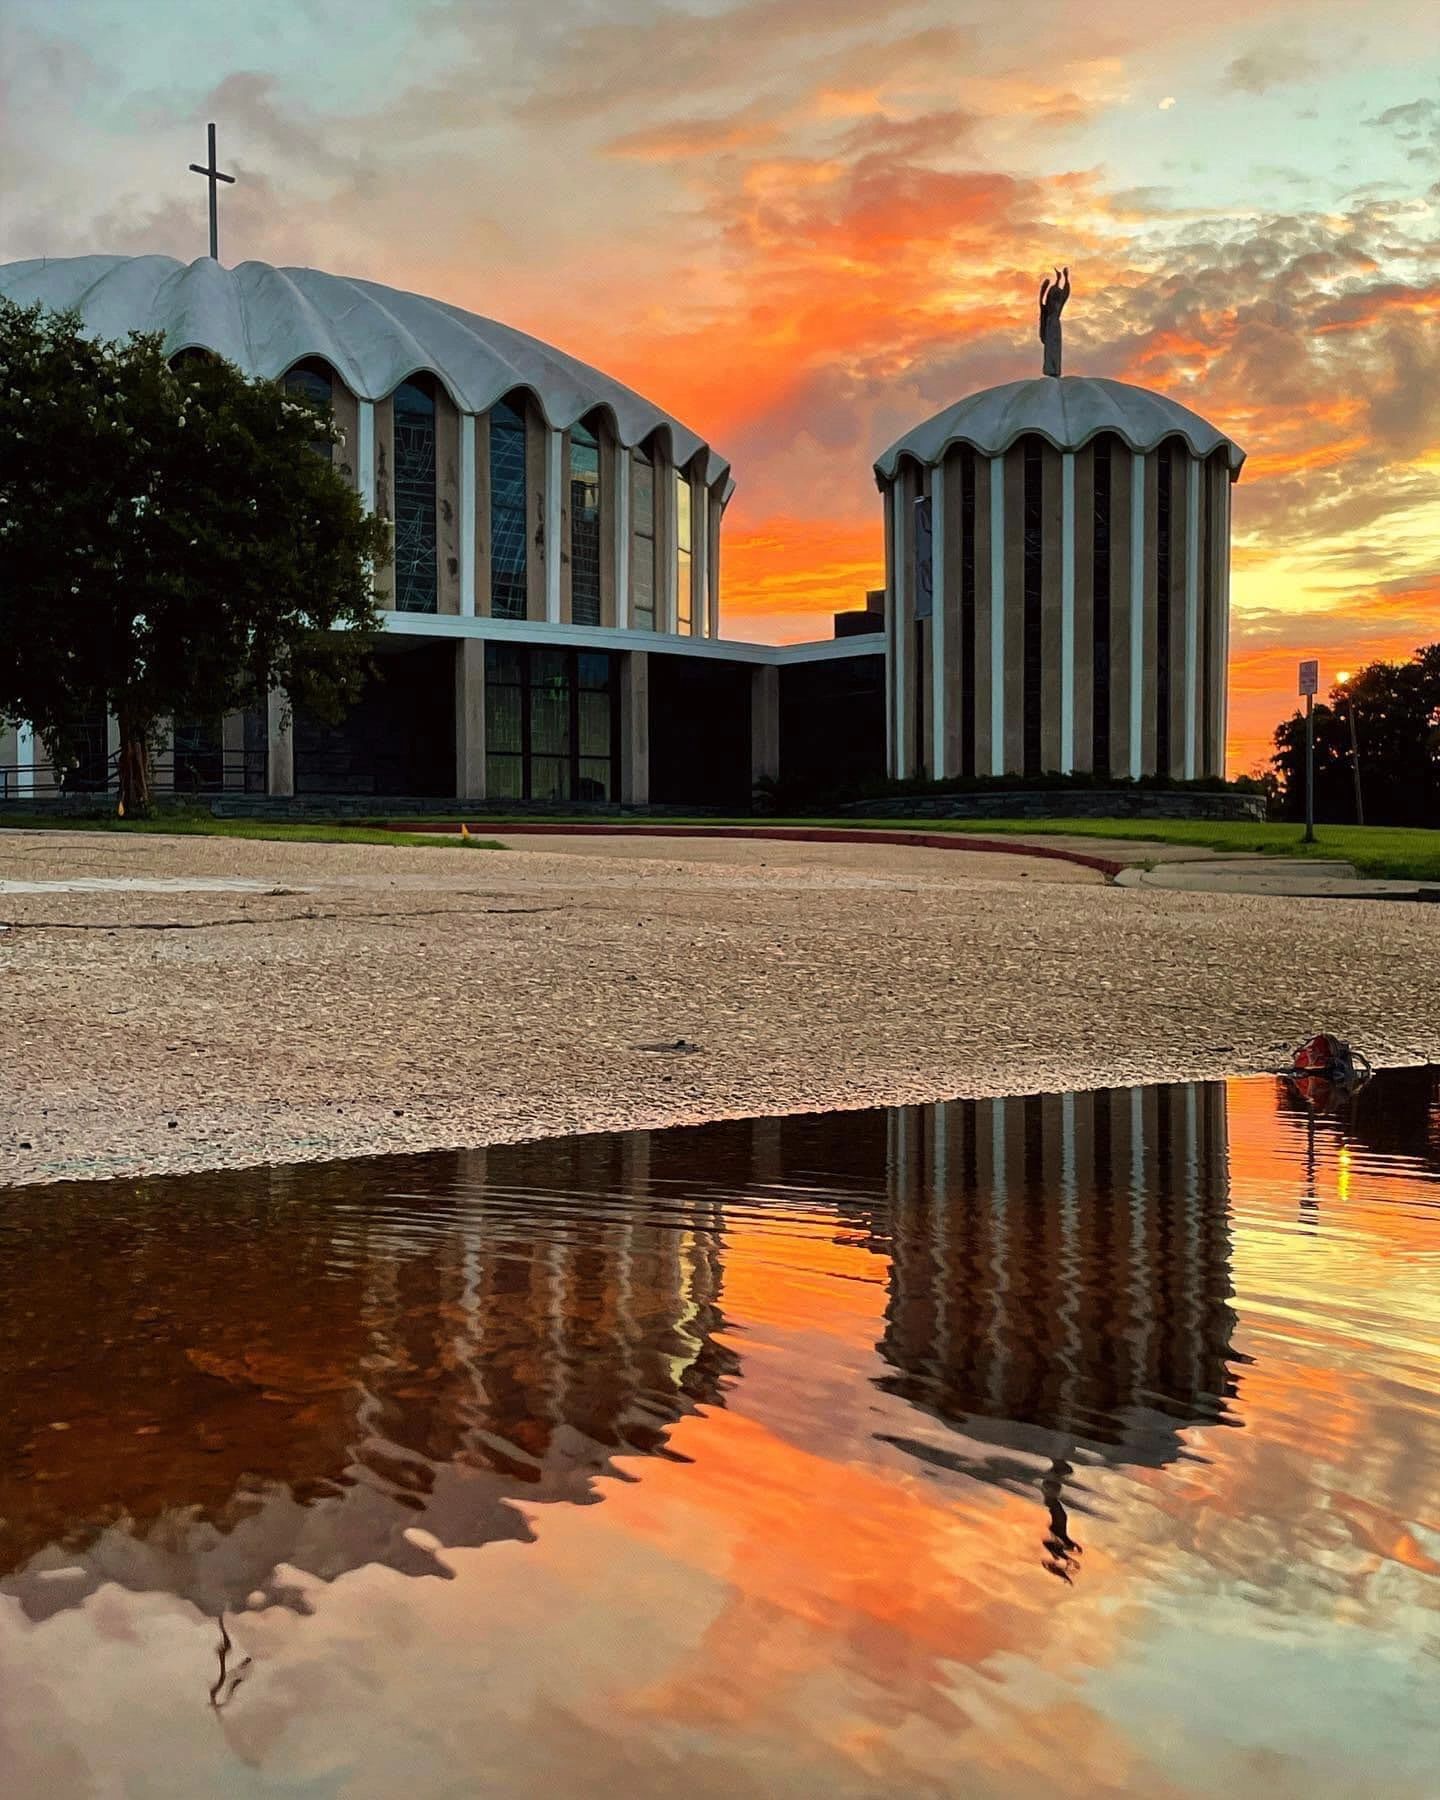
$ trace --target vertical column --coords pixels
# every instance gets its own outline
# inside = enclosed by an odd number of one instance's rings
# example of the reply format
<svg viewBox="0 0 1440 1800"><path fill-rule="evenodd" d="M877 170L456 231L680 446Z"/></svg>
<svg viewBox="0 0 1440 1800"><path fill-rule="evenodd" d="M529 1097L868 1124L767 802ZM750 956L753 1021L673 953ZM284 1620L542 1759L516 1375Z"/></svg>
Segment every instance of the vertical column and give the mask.
<svg viewBox="0 0 1440 1800"><path fill-rule="evenodd" d="M720 534L723 517L723 506L719 498L707 491L706 502L708 519L707 554L710 615L708 629L708 636L718 639L721 635L720 618Z"/></svg>
<svg viewBox="0 0 1440 1800"><path fill-rule="evenodd" d="M649 652L631 651L620 656L621 803L627 806L645 806L649 800Z"/></svg>
<svg viewBox="0 0 1440 1800"><path fill-rule="evenodd" d="M459 799L482 800L486 793L485 678L485 643L483 639L468 637L457 640L455 647L455 793Z"/></svg>
<svg viewBox="0 0 1440 1800"><path fill-rule="evenodd" d="M1075 454L1067 451L1061 458L1061 619L1060 660L1060 771L1066 775L1074 771L1076 759L1076 665L1075 648L1076 626L1076 551Z"/></svg>
<svg viewBox="0 0 1440 1800"><path fill-rule="evenodd" d="M910 482L905 464L899 465L892 488L894 563L894 595L891 676L894 698L894 777L903 780L911 774L911 725L909 696L911 633L913 618L913 514Z"/></svg>
<svg viewBox="0 0 1440 1800"><path fill-rule="evenodd" d="M1002 672L1004 692L1004 726L1001 773L1019 773L1025 769L1025 504L1025 445L1021 439L1004 456L1004 628L1007 652Z"/></svg>
<svg viewBox="0 0 1440 1800"><path fill-rule="evenodd" d="M545 575L545 617L548 622L558 624L561 620L562 492L562 469L565 433L554 428L547 428L545 442L544 571Z"/></svg>
<svg viewBox="0 0 1440 1800"><path fill-rule="evenodd" d="M708 494L703 485L692 477L691 496L692 531L692 627L694 636L703 637L709 634L708 549Z"/></svg>
<svg viewBox="0 0 1440 1800"><path fill-rule="evenodd" d="M435 399L435 492L437 568L436 591L436 612L457 617L463 610L461 590L462 539L466 522L466 505L462 502L461 443L464 419L446 391L439 389Z"/></svg>
<svg viewBox="0 0 1440 1800"><path fill-rule="evenodd" d="M1218 508L1221 549L1219 568L1219 604L1221 620L1219 670L1219 721L1217 774L1223 778L1226 771L1228 723L1228 659L1230 632L1231 483L1227 467L1223 474Z"/></svg>
<svg viewBox="0 0 1440 1800"><path fill-rule="evenodd" d="M1159 541L1158 521L1159 511L1160 457L1169 453L1163 445L1160 450L1146 457L1143 526L1144 533L1143 584L1144 641L1147 652L1145 671L1149 677L1149 689L1142 706L1141 773L1154 773L1159 771L1159 577L1158 557ZM1173 563L1174 532L1172 508L1171 546Z"/></svg>
<svg viewBox="0 0 1440 1800"><path fill-rule="evenodd" d="M459 516L460 582L459 612L464 618L476 615L476 506L477 484L476 452L477 422L474 413L462 413L460 420L460 467L458 509Z"/></svg>
<svg viewBox="0 0 1440 1800"><path fill-rule="evenodd" d="M273 797L292 797L295 792L293 733L293 722L287 698L282 690L272 688L267 699L267 794Z"/></svg>
<svg viewBox="0 0 1440 1800"><path fill-rule="evenodd" d="M622 631L629 628L631 620L630 571L631 539L632 457L628 446L617 443L615 457L616 553L615 626Z"/></svg>
<svg viewBox="0 0 1440 1800"><path fill-rule="evenodd" d="M993 776L1005 773L1005 666L1006 644L1005 617L1005 533L1006 517L1005 494L1005 457L1001 455L987 458L990 490L989 524L990 532L990 663L989 668L990 714L989 769Z"/></svg>
<svg viewBox="0 0 1440 1800"><path fill-rule="evenodd" d="M18 728L16 749L17 773L17 793L23 797L34 797L35 787L36 742L33 726L27 722L22 722Z"/></svg>
<svg viewBox="0 0 1440 1800"><path fill-rule="evenodd" d="M947 628L946 585L947 546L946 465L942 454L931 475L932 558L931 679L931 733L930 772L932 779L943 780L951 771L947 766L947 744L949 732L949 699L954 687L947 679L947 661L950 651Z"/></svg>
<svg viewBox="0 0 1440 1800"><path fill-rule="evenodd" d="M886 769L889 776L894 777L896 773L897 712L895 635L898 603L896 560L898 549L894 527L894 492L896 483L893 479L888 486L882 487L884 542L884 562L886 577L885 610L885 689Z"/></svg>
<svg viewBox="0 0 1440 1800"><path fill-rule="evenodd" d="M1187 473L1185 563L1185 674L1183 774L1186 781L1197 778L1198 709L1202 683L1200 660L1200 596L1199 579L1200 557L1200 494L1201 462L1187 450L1185 464Z"/></svg>
<svg viewBox="0 0 1440 1800"><path fill-rule="evenodd" d="M1143 726L1145 706L1145 608L1147 561L1147 535L1145 529L1148 457L1133 451L1131 462L1130 509L1129 669L1129 726L1128 765L1130 776L1137 778L1143 773Z"/></svg>
<svg viewBox="0 0 1440 1800"><path fill-rule="evenodd" d="M376 510L376 435L375 402L361 399L358 403L356 462L356 485L361 501L368 513Z"/></svg>
<svg viewBox="0 0 1440 1800"><path fill-rule="evenodd" d="M779 669L777 665L758 665L751 672L751 785L762 779L778 780L780 772Z"/></svg>

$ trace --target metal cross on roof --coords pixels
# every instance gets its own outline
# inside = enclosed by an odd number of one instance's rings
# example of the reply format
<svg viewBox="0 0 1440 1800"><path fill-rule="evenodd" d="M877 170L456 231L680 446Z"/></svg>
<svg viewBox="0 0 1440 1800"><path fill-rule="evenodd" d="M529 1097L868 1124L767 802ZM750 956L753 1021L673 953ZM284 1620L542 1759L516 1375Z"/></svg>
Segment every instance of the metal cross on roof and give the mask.
<svg viewBox="0 0 1440 1800"><path fill-rule="evenodd" d="M216 136L216 125L212 121L208 126L208 166L189 164L191 171L207 176L209 184L209 256L218 262L218 235L217 182L234 184L236 177L222 173L217 169Z"/></svg>

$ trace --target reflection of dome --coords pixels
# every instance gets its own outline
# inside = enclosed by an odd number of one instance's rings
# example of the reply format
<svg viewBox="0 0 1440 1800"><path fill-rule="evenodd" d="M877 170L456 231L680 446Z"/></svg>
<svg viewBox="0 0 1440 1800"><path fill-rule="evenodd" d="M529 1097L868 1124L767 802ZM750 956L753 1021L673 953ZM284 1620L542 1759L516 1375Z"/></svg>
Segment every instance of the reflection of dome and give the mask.
<svg viewBox="0 0 1440 1800"><path fill-rule="evenodd" d="M1162 394L1115 380L1085 377L1042 377L1004 384L968 396L913 428L883 453L876 465L877 476L892 479L901 456L907 455L924 464L935 464L951 446L964 445L986 456L1003 454L1024 435L1032 432L1060 451L1078 451L1102 433L1112 433L1132 452L1149 453L1171 435L1184 439L1193 455L1204 459L1223 446L1233 479L1245 461L1245 452L1199 415Z"/></svg>
<svg viewBox="0 0 1440 1800"><path fill-rule="evenodd" d="M171 353L195 346L220 354L253 376L277 378L309 357L330 363L350 391L362 400L381 400L417 371L435 375L462 413L484 413L507 394L521 388L532 391L549 426L566 429L597 407L609 408L620 444L633 448L659 427L669 430L675 463L685 465L702 446L701 438L634 392L598 371L520 331L431 298L325 272L248 262L229 269L206 257L187 265L160 255L100 256L25 261L0 268L0 293L23 305L39 302L53 310L77 309L96 336L119 339L133 330L161 331ZM725 463L710 451L704 479L709 486L725 471Z"/></svg>

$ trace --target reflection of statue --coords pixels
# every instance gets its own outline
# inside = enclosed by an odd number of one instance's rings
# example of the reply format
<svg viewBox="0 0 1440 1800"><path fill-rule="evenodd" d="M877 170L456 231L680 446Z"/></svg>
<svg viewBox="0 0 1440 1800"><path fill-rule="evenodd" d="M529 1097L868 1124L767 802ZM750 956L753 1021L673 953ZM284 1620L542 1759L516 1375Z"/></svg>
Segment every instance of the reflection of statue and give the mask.
<svg viewBox="0 0 1440 1800"><path fill-rule="evenodd" d="M1038 335L1044 347L1043 374L1058 377L1062 374L1062 333L1060 315L1070 295L1071 287L1068 266L1063 269L1056 268L1054 283L1048 277L1042 282L1039 299L1039 322Z"/></svg>

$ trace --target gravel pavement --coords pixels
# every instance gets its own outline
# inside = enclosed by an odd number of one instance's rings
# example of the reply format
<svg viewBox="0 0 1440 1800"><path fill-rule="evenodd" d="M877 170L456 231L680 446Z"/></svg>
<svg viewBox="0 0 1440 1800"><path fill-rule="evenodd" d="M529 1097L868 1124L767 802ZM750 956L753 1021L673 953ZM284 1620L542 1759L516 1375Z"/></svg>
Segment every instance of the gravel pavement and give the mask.
<svg viewBox="0 0 1440 1800"><path fill-rule="evenodd" d="M1070 864L999 855L877 846L648 839L518 839L507 849L312 845L120 834L0 831L0 1184L464 1146L581 1130L656 1126L711 1118L1231 1074L1273 1067L1289 1041L1320 1027L1341 1032L1379 1063L1440 1059L1440 909L1423 905L1124 889Z"/></svg>

